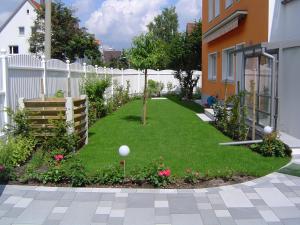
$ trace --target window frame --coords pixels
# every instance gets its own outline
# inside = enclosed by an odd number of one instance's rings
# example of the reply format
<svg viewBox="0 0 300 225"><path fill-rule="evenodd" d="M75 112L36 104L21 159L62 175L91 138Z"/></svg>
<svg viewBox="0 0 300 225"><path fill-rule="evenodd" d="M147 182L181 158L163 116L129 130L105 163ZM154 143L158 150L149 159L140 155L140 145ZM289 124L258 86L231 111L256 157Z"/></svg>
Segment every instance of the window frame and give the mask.
<svg viewBox="0 0 300 225"><path fill-rule="evenodd" d="M18 28L19 32L19 36L25 36L25 27L23 26L19 26ZM23 34L21 31L23 28Z"/></svg>
<svg viewBox="0 0 300 225"><path fill-rule="evenodd" d="M233 4L234 3L234 0L225 0L225 9L230 8ZM230 2L229 1L230 1ZM229 3L228 2L229 2Z"/></svg>
<svg viewBox="0 0 300 225"><path fill-rule="evenodd" d="M236 46L232 46L228 48L222 50L222 81L230 82L234 82L235 78L234 77L235 63L236 65L235 60L235 56L233 52L230 51L234 51L236 48ZM228 61L231 59L232 56L232 62Z"/></svg>
<svg viewBox="0 0 300 225"><path fill-rule="evenodd" d="M15 55L19 54L19 46L17 45L9 45L9 54L11 55ZM14 50L18 49L17 50L17 51Z"/></svg>
<svg viewBox="0 0 300 225"><path fill-rule="evenodd" d="M217 52L213 52L208 54L208 80L215 81L217 80ZM212 58L213 57L215 58L214 63L215 61L214 69L213 71Z"/></svg>

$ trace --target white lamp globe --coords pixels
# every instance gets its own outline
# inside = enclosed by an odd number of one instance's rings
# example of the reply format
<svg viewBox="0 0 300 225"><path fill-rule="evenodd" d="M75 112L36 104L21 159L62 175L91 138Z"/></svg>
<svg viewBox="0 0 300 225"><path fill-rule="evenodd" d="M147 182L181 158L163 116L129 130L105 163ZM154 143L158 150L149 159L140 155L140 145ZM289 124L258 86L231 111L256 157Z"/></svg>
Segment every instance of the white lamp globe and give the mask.
<svg viewBox="0 0 300 225"><path fill-rule="evenodd" d="M267 127L264 127L264 133L267 134L271 134L273 132L273 128L269 126L265 126Z"/></svg>
<svg viewBox="0 0 300 225"><path fill-rule="evenodd" d="M129 155L130 151L129 147L125 145L122 145L119 149L119 154L124 157Z"/></svg>

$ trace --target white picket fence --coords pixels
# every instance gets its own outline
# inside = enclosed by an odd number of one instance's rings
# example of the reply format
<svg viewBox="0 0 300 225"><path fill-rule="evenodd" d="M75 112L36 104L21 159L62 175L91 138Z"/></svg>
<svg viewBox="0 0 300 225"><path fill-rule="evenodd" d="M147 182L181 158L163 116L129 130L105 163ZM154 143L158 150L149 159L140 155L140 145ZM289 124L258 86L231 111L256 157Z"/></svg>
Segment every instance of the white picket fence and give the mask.
<svg viewBox="0 0 300 225"><path fill-rule="evenodd" d="M16 109L18 106L18 99L21 98L29 99L40 98L43 89L47 97L54 96L58 90L62 90L65 94L70 93L72 98L80 96L80 86L83 78L95 74L101 78L107 78L111 79L112 83L116 82L120 85L126 86L128 80L130 84L130 94L139 94L143 92L144 86L144 78L143 71L131 69L123 70L108 68L103 68L90 65L66 62L61 61L56 59L52 59L47 61L35 57L31 55L22 55L8 56L5 50L1 50L0 61L0 129L8 122L8 117L4 109L9 108ZM174 86L174 90L179 90L179 85L178 80L174 78L174 70L162 70L164 71L148 70L149 79L164 82L164 88L163 92L167 92L167 84L171 82ZM106 93L107 98L112 97L114 89L111 86ZM198 76L202 75L201 71L195 71L193 75ZM198 87L201 87L201 77L200 77Z"/></svg>

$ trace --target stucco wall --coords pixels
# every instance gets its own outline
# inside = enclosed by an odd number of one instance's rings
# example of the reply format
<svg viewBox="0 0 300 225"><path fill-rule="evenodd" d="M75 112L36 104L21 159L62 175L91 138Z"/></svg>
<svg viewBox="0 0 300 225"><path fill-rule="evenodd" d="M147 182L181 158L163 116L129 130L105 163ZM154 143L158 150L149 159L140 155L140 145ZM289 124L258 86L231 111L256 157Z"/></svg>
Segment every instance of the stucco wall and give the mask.
<svg viewBox="0 0 300 225"><path fill-rule="evenodd" d="M285 41L300 40L300 31L299 27L300 11L300 1L296 0L292 1L285 5L281 4L281 0L270 0L269 18L270 16L269 22L270 20L269 28L270 32L269 37L269 42L276 42L280 41L281 42Z"/></svg>
<svg viewBox="0 0 300 225"><path fill-rule="evenodd" d="M33 27L36 16L36 12L34 10L33 6L28 2L27 1L14 17L7 25L2 31L0 34L0 49L5 49L9 52L9 46L12 45L18 45L19 47L19 54L29 54L29 43L28 41L31 35L31 27ZM25 27L25 35L20 37L19 32L19 27L22 27L21 26ZM27 14L27 10L29 10L29 15Z"/></svg>
<svg viewBox="0 0 300 225"><path fill-rule="evenodd" d="M300 90L299 86L300 82L300 66L299 62L300 56L300 47L294 47L292 48L287 48L282 50L281 61L280 61L282 69L281 68L282 72L279 77L279 129L285 132L298 138L300 138L300 122L299 118L300 112L300 106L299 102Z"/></svg>

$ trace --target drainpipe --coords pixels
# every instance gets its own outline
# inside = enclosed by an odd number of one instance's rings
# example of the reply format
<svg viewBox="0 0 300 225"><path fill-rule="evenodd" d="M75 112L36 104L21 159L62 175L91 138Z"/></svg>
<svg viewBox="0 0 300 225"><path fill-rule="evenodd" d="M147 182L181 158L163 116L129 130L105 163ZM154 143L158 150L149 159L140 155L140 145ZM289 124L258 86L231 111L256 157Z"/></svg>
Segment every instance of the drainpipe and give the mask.
<svg viewBox="0 0 300 225"><path fill-rule="evenodd" d="M275 77L277 59L276 58L276 57L266 52L266 48L262 48L262 55L266 56L266 57L271 59L272 61L273 66L272 67L272 79L271 77L272 84L271 82L272 90L272 104L273 102L271 109L271 117L274 118L274 130L277 130L278 109L278 80L276 76ZM274 99L273 101L273 97L274 95ZM276 84L275 82L276 80ZM276 107L273 107L274 106Z"/></svg>

